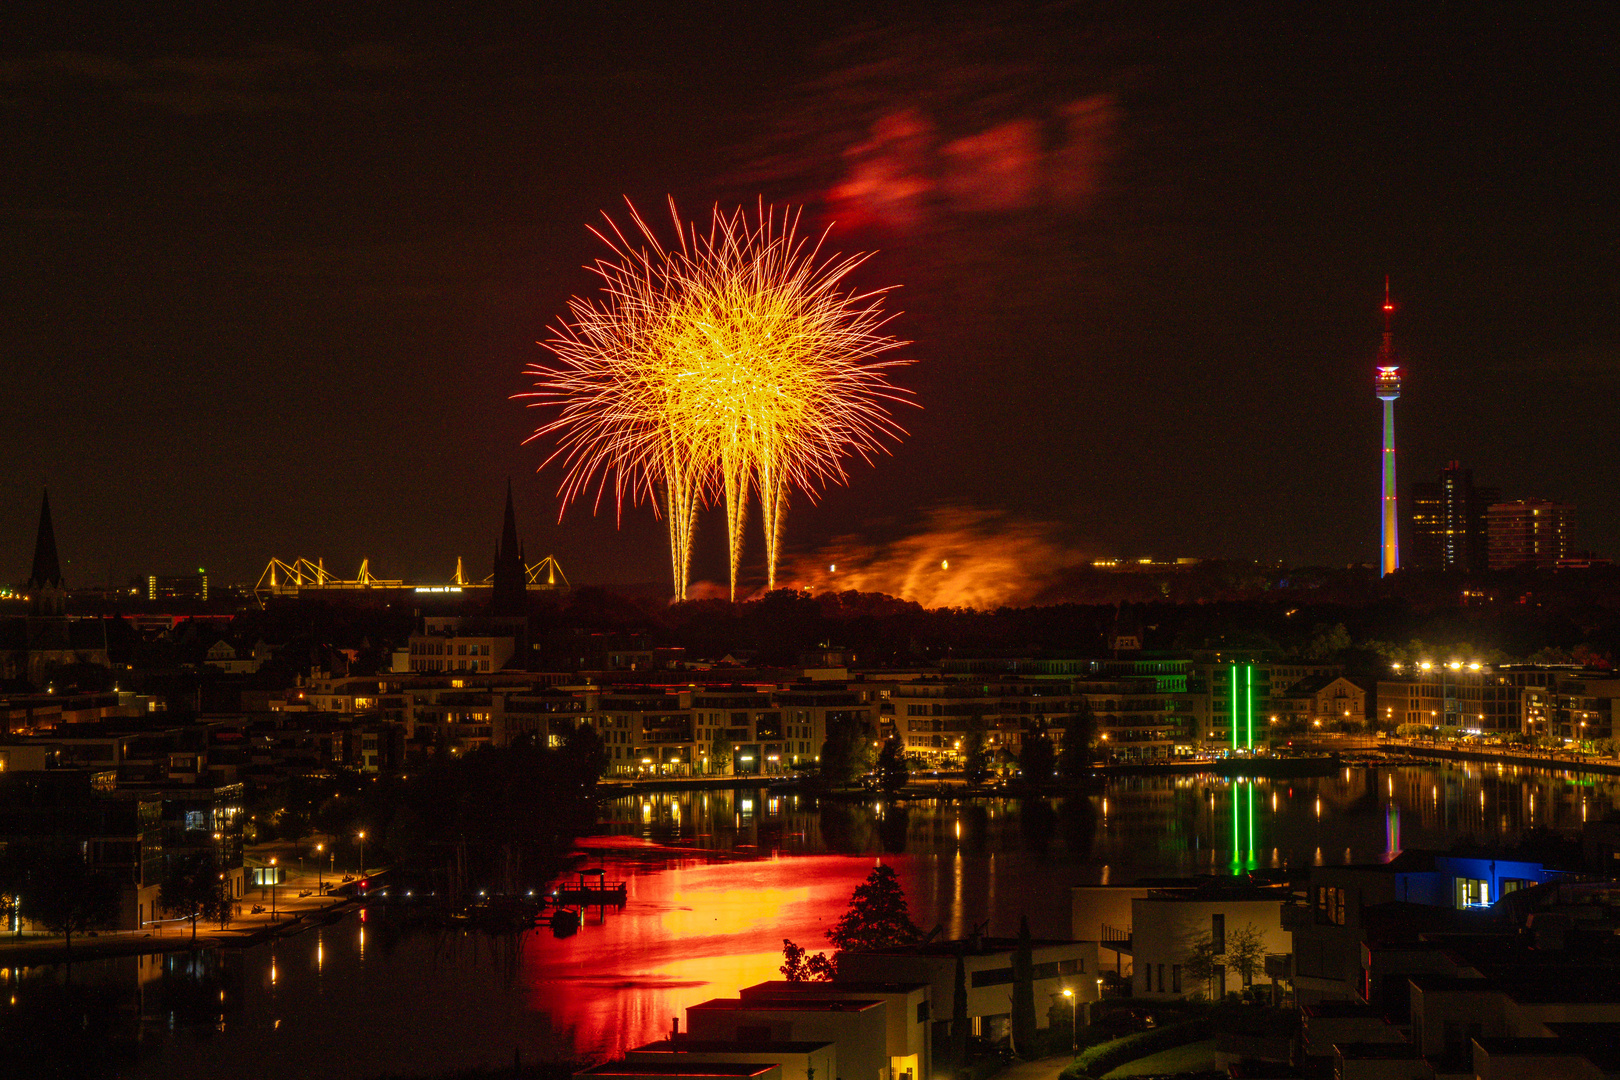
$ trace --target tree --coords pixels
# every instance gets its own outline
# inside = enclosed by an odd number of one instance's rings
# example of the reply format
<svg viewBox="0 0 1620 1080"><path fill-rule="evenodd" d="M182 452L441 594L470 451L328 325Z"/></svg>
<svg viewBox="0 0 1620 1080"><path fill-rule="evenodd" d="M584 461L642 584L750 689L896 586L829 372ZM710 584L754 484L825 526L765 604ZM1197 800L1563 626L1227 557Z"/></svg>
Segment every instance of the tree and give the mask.
<svg viewBox="0 0 1620 1080"><path fill-rule="evenodd" d="M1081 697L1075 711L1066 718L1064 728L1059 765L1063 778L1072 783L1090 774L1092 763L1092 745L1097 733L1096 719L1088 699Z"/></svg>
<svg viewBox="0 0 1620 1080"><path fill-rule="evenodd" d="M1183 964L1185 975L1192 984L1204 983L1207 990L1220 955L1215 949L1213 939L1208 931L1193 939L1189 946L1189 950Z"/></svg>
<svg viewBox="0 0 1620 1080"><path fill-rule="evenodd" d="M983 784L989 773L989 756L986 744L985 731L986 726L982 716L976 715L970 719L964 741L963 753L965 778L969 785L975 787Z"/></svg>
<svg viewBox="0 0 1620 1080"><path fill-rule="evenodd" d="M66 948L70 951L72 935L88 930L111 925L118 917L120 896L117 884L109 875L92 870L78 851L71 848L58 848L41 853L30 869L28 891L24 895L25 913L53 933L64 935Z"/></svg>
<svg viewBox="0 0 1620 1080"><path fill-rule="evenodd" d="M822 780L830 786L845 786L853 783L870 769L870 739L862 723L852 717L828 722L827 737L822 746L820 756Z"/></svg>
<svg viewBox="0 0 1620 1080"><path fill-rule="evenodd" d="M788 939L783 939L784 963L778 968L788 982L831 981L835 973L835 966L831 958L825 953L807 954L805 949Z"/></svg>
<svg viewBox="0 0 1620 1080"><path fill-rule="evenodd" d="M196 939L198 918L205 917L224 920L221 911L222 895L220 875L213 857L209 852L194 852L177 857L170 863L160 884L159 902L164 909L190 921L193 943Z"/></svg>
<svg viewBox="0 0 1620 1080"><path fill-rule="evenodd" d="M1021 916L1016 946L1012 958L1013 983L1011 1009L1011 1023L1015 1054L1031 1060L1036 1055L1035 1040L1037 1025L1034 997L1034 971L1032 943L1027 916Z"/></svg>
<svg viewBox="0 0 1620 1080"><path fill-rule="evenodd" d="M873 951L914 943L920 936L920 931L911 921L905 894L893 869L880 864L853 893L845 914L825 935L836 951ZM822 953L807 955L805 949L784 938L782 973L788 981L823 981L832 979L836 969L836 957Z"/></svg>
<svg viewBox="0 0 1620 1080"><path fill-rule="evenodd" d="M713 737L709 752L709 770L713 775L728 772L732 764L732 746L727 728L715 727L713 731Z"/></svg>
<svg viewBox="0 0 1620 1080"><path fill-rule="evenodd" d="M591 724L579 723L565 737L563 753L571 767L578 770L577 775L593 783L600 779L607 766L607 751L601 736Z"/></svg>
<svg viewBox="0 0 1620 1080"><path fill-rule="evenodd" d="M882 790L891 793L902 789L909 780L909 768L905 760L903 747L898 736L891 736L883 745L876 764L877 781Z"/></svg>
<svg viewBox="0 0 1620 1080"><path fill-rule="evenodd" d="M1302 658L1314 662L1325 662L1337 658L1339 654L1352 647L1352 639L1343 623L1329 625L1320 623L1314 628L1311 636L1301 651Z"/></svg>
<svg viewBox="0 0 1620 1080"><path fill-rule="evenodd" d="M848 908L837 924L825 934L837 951L873 951L914 943L921 934L910 918L907 901L895 871L889 866L879 865L853 893Z"/></svg>
<svg viewBox="0 0 1620 1080"><path fill-rule="evenodd" d="M1243 986L1247 988L1253 984L1254 976L1263 969L1265 956L1264 940L1261 931L1251 923L1226 934L1226 947L1225 960L1228 967L1240 976Z"/></svg>
<svg viewBox="0 0 1620 1080"><path fill-rule="evenodd" d="M1025 783L1035 785L1045 785L1052 783L1054 772L1054 749L1051 741L1043 728L1038 727L1023 739L1019 762Z"/></svg>

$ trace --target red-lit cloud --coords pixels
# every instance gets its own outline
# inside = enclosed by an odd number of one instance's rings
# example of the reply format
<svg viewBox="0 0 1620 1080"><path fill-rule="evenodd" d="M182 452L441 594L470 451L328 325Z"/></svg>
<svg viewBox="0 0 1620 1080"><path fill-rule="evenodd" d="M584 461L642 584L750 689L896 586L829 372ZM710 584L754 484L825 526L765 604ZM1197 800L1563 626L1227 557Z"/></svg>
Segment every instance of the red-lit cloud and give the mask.
<svg viewBox="0 0 1620 1080"><path fill-rule="evenodd" d="M947 125L911 106L885 112L872 122L865 137L845 150L843 176L828 192L828 203L841 220L905 229L921 224L931 212L1003 213L1040 207L1072 212L1089 210L1101 188L1115 121L1114 98L1105 94L1072 101L1042 115L1016 117L954 138L947 134Z"/></svg>

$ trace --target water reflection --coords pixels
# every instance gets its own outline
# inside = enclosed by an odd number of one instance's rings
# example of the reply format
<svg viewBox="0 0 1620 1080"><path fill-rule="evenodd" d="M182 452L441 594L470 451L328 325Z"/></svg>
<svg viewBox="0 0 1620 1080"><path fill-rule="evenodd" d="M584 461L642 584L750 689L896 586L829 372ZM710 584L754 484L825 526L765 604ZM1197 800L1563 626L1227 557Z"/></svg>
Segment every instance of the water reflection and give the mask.
<svg viewBox="0 0 1620 1080"><path fill-rule="evenodd" d="M373 907L333 925L252 949L97 962L6 973L18 1002L3 1018L8 1047L45 1047L88 1064L69 1074L232 1078L251 1073L343 1078L510 1064L514 1048L527 1060L555 1057L601 1058L662 1034L687 1005L775 976L785 936L815 950L854 889L880 858L900 873L918 923L957 937L982 924L993 934L1011 934L1026 913L1036 935L1068 934L1070 885L1192 873L1211 874L1389 857L1404 847L1445 847L1462 838L1511 844L1533 829L1573 830L1616 809L1616 784L1549 773L1477 767L1356 769L1315 780L1121 777L1096 795L1032 800L835 802L770 791L663 792L612 802L602 808L602 834L585 843L589 861L628 883L624 908L589 909L577 934L561 940L546 929L508 938L433 929Z"/></svg>

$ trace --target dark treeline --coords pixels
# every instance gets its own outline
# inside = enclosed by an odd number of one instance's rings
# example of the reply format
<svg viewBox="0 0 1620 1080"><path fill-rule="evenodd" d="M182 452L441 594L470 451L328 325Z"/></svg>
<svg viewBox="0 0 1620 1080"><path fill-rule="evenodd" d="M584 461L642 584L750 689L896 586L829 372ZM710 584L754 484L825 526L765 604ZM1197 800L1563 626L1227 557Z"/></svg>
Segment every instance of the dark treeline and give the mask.
<svg viewBox="0 0 1620 1080"><path fill-rule="evenodd" d="M585 726L555 750L525 739L505 748L485 748L464 755L436 754L420 771L359 784L324 795L319 789L303 791L304 805L283 812L308 813L310 826L350 844L362 830L367 834L367 865L389 865L403 874L428 878L450 902L474 898L481 889L496 893L517 893L540 888L556 873L576 837L593 825L596 811L595 787L604 762L601 744L592 730ZM287 835L279 816L270 825Z"/></svg>
<svg viewBox="0 0 1620 1080"><path fill-rule="evenodd" d="M1146 651L1246 648L1345 664L1349 674L1370 674L1388 660L1436 648L1485 661L1564 660L1610 664L1620 651L1620 568L1474 575L1402 573L1380 581L1365 570L1271 569L1250 564L1213 563L1186 571L1145 574L1075 571L1087 587L1053 592L1062 602L992 610L934 609L885 595L856 592L811 594L782 590L740 604L708 599L672 605L655 597L586 586L563 594L532 594L529 668L574 670L599 664L603 647L678 647L691 660L718 660L729 655L750 666L796 666L804 653L833 648L849 651L859 666L925 666L963 657L1106 655L1112 632L1123 624L1138 632ZM199 669L206 649L222 635L242 646L264 641L274 652L259 673L231 680L230 691L279 688L314 670L361 675L387 670L390 653L418 626L422 608L349 597L330 601L273 601L267 608L238 613L227 626L184 623L162 640L146 640L122 619L108 623L110 655L123 674L82 665L53 675L56 689L100 689L111 683L167 697L174 710L222 711L236 706L213 690L217 679ZM479 614L479 600L435 606L433 612Z"/></svg>

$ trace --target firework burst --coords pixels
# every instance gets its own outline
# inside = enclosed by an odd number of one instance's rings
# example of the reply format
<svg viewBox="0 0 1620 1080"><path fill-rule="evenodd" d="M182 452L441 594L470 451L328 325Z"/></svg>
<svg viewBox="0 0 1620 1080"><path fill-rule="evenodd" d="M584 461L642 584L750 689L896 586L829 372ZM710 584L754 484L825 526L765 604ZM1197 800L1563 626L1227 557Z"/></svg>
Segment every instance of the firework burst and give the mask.
<svg viewBox="0 0 1620 1080"><path fill-rule="evenodd" d="M543 343L556 362L528 366L537 388L521 396L559 411L528 440L554 436L558 447L548 459L565 469L558 495L564 507L590 493L596 508L610 492L620 514L625 501L649 501L668 521L676 599L685 599L696 516L701 507L717 501L725 507L732 596L735 600L749 495L758 493L765 536L768 587L774 589L782 526L791 489L813 499L826 483L847 481L845 462L855 455L867 461L905 433L893 420L886 403L911 400L887 379L887 370L910 361L883 357L905 343L885 333L884 290L860 292L845 283L868 256L822 256L822 245L798 234L798 215L760 205L754 216L714 209L706 232L682 220L670 202L677 243L665 247L632 206L628 234L611 220L597 233L612 253L591 267L604 283L599 297L569 300L569 314Z"/></svg>

